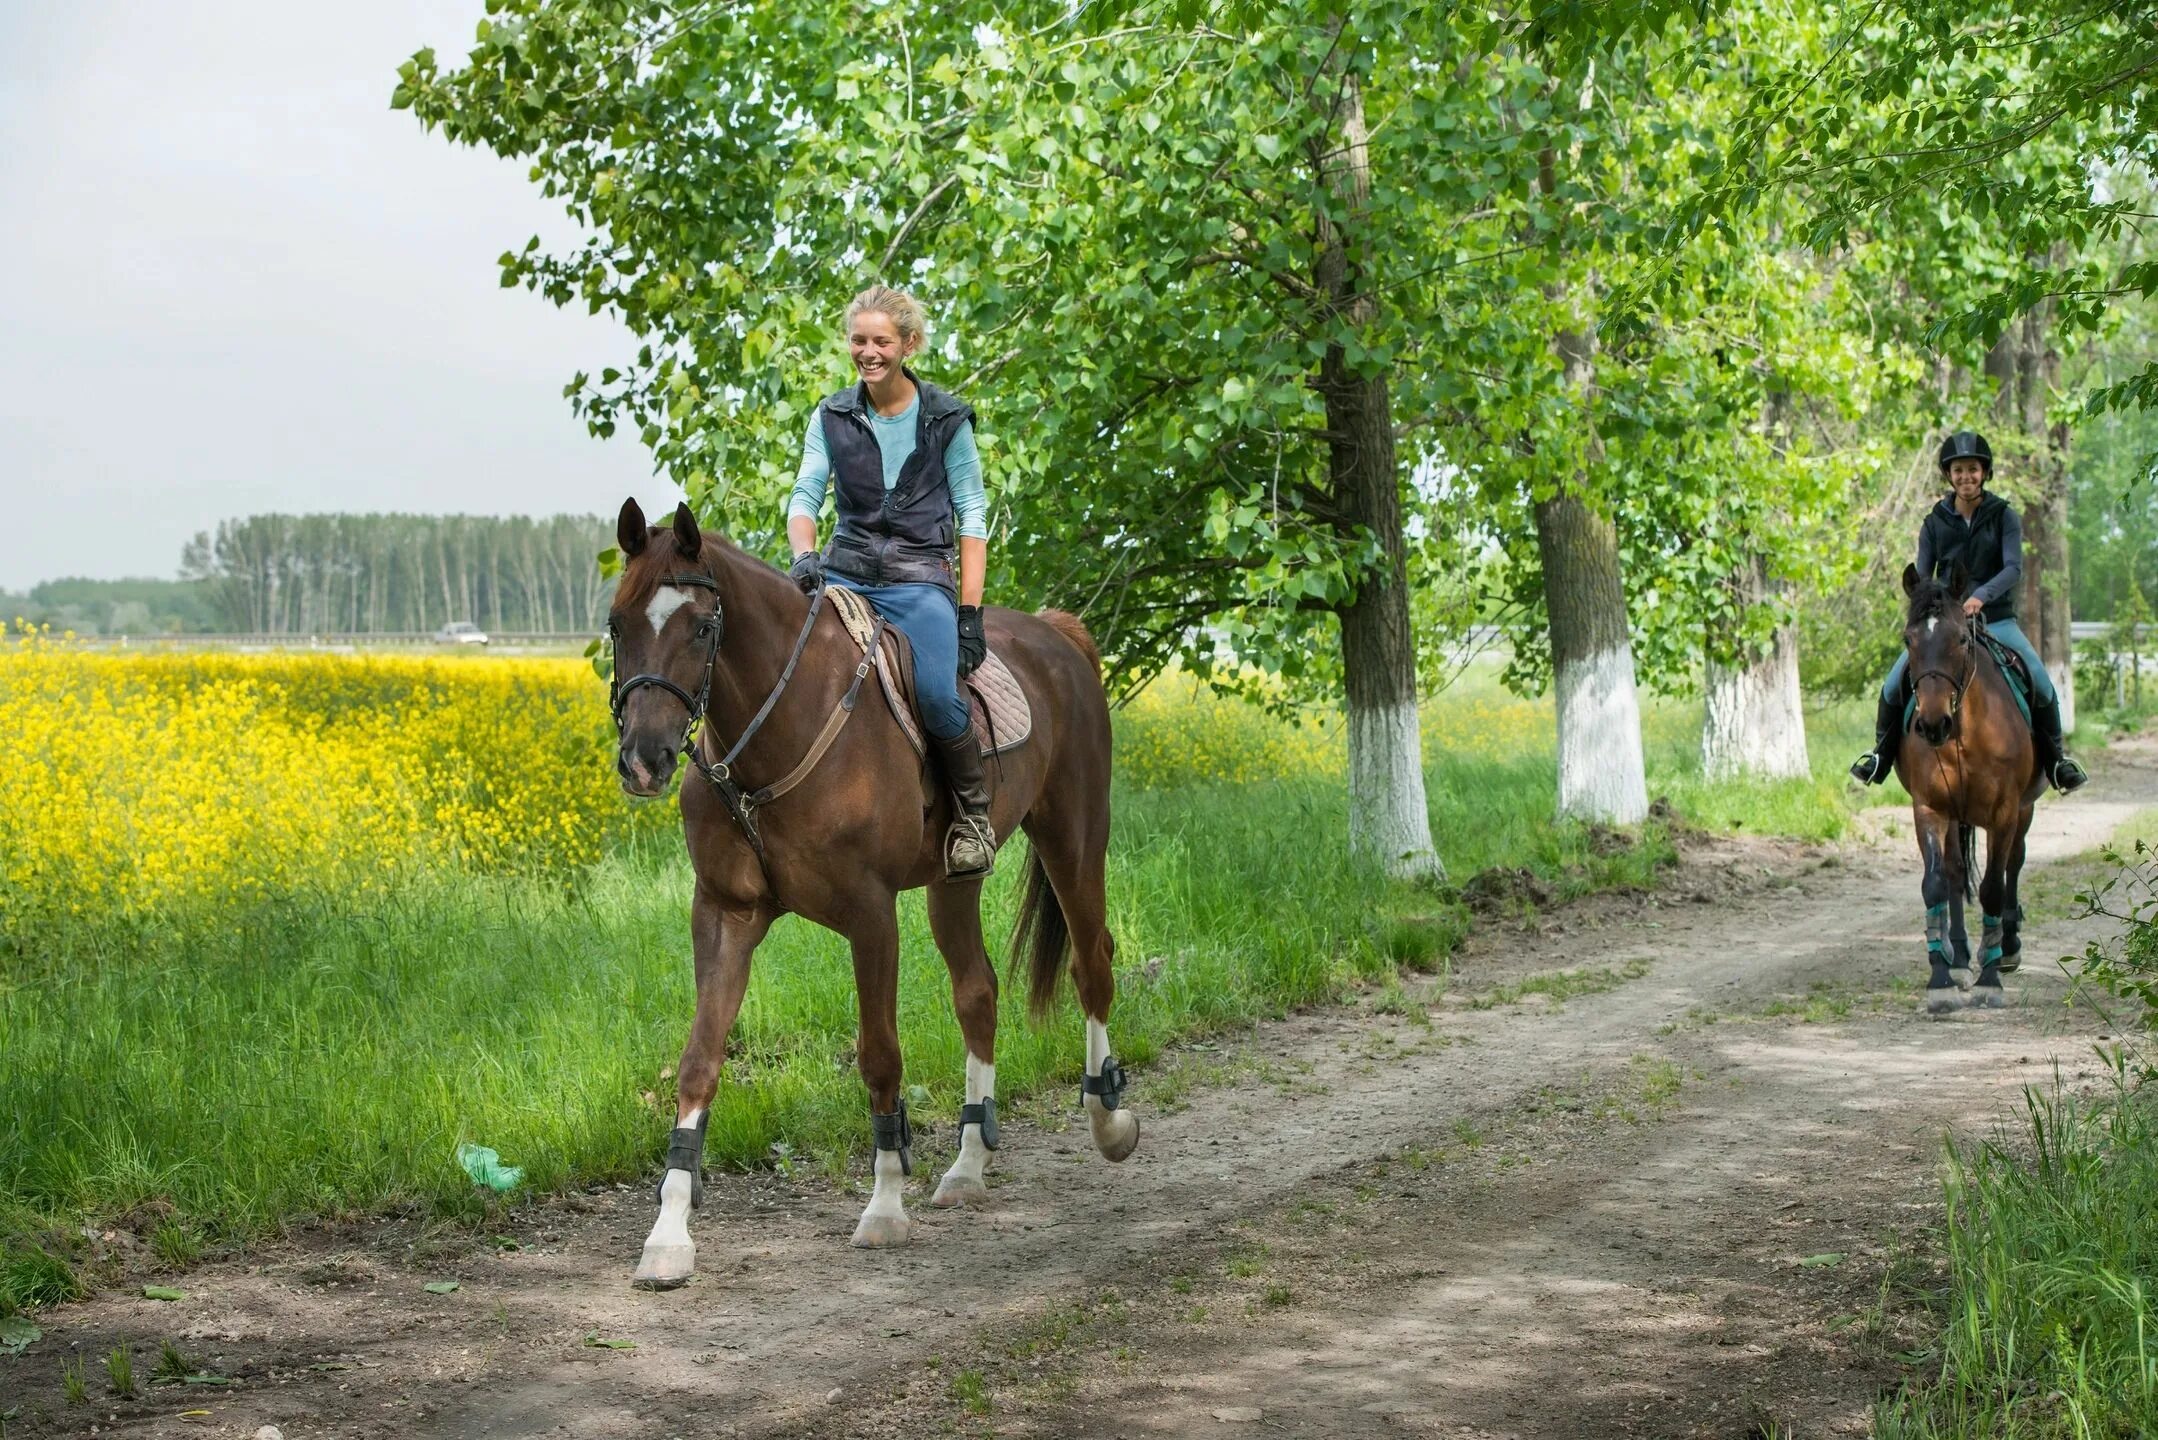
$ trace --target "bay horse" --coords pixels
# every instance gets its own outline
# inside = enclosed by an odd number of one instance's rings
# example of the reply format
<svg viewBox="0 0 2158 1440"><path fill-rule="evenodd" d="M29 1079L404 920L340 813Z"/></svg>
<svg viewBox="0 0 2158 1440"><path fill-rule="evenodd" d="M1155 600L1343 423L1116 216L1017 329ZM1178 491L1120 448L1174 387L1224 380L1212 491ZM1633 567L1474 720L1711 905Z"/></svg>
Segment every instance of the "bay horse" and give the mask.
<svg viewBox="0 0 2158 1440"><path fill-rule="evenodd" d="M1897 751L1896 775L1912 797L1916 838L1922 860L1929 976L1925 1010L1936 1015L1957 1009L1960 993L1951 969L1968 965L1970 953L1963 911L1974 854L1967 837L1980 828L1986 835L1985 871L1977 887L1983 924L1972 1004L1989 1009L2006 1003L2000 970L2020 950L2018 886L2036 801L2046 787L2030 728L2022 717L2007 677L1977 634L1983 620L1963 615L1969 577L1959 561L1945 585L1907 565L1902 584L1909 601L1904 636L1916 702L1915 716Z"/></svg>
<svg viewBox="0 0 2158 1440"><path fill-rule="evenodd" d="M637 1287L663 1289L686 1283L695 1268L688 1213L700 1204L702 1144L728 1037L744 999L755 949L780 914L797 913L850 941L859 1011L857 1066L870 1098L874 1188L852 1240L866 1248L904 1243L911 1229L901 1193L912 1163L897 1030L900 891L926 886L931 933L948 966L966 1053L960 1151L930 1203L958 1207L986 1201L985 1162L998 1143L994 1074L998 981L981 933L981 876L945 879L941 847L953 804L877 694L870 661L819 595L814 603L783 573L700 527L685 504L665 527L651 527L633 498L617 517L623 568L607 622L614 649L618 773L628 794L657 797L687 757L679 803L695 882L691 911L696 1007L677 1072L677 1113L658 1196L659 1212L632 1277ZM1096 645L1074 615L985 610L987 641L1017 678L1034 711L1031 737L992 765L992 821L1000 837L1024 829L1031 853L1012 955L1029 954L1032 1015L1045 1014L1067 961L1086 1024L1082 1099L1099 1153L1121 1162L1138 1144L1138 1117L1122 1103L1123 1071L1110 1052L1107 1023L1114 995L1104 876L1109 823L1110 722ZM873 645L897 643L881 625Z"/></svg>

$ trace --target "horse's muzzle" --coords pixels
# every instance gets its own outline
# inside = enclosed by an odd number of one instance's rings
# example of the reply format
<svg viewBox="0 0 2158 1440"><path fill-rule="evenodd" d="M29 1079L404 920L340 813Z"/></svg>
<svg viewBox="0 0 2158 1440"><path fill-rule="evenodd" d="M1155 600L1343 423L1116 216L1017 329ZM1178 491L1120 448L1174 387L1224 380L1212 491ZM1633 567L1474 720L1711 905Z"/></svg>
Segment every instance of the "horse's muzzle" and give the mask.
<svg viewBox="0 0 2158 1440"><path fill-rule="evenodd" d="M1954 726L1954 716L1946 714L1931 718L1921 713L1913 719L1913 730L1929 744L1937 747L1948 741Z"/></svg>
<svg viewBox="0 0 2158 1440"><path fill-rule="evenodd" d="M646 799L661 794L672 777L678 760L678 750L670 743L642 744L623 742L618 751L617 768L625 793Z"/></svg>

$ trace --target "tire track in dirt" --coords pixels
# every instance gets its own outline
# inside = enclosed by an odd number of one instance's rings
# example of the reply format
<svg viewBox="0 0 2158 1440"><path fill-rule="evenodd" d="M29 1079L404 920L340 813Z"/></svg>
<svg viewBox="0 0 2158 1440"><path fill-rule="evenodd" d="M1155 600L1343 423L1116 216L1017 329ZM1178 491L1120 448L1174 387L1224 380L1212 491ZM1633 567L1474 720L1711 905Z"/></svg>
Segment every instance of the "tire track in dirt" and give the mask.
<svg viewBox="0 0 2158 1440"><path fill-rule="evenodd" d="M886 1253L846 1246L861 1197L770 1175L710 1177L695 1283L659 1296L626 1285L651 1212L648 1189L576 1197L524 1223L525 1249L499 1255L408 1223L299 1239L190 1272L182 1306L106 1294L44 1318L48 1337L27 1357L0 1361L0 1390L23 1409L8 1434L248 1434L269 1422L289 1436L1120 1434L1739 1435L1763 1417L1823 1431L1855 1425L1895 1367L1822 1322L1878 1277L1884 1235L1928 1220L1942 1130L1987 1126L2053 1054L2084 1065L2094 1021L2063 1011L2052 956L2079 947L2087 929L2040 917L2011 1010L1924 1023L1892 980L1922 980L1916 869L1907 841L1819 853L1767 842L1702 840L1659 896L1594 899L1523 929L1491 926L1457 953L1449 994L1414 985L1382 1015L1367 1005L1311 1010L1210 1050L1188 1050L1133 1083L1146 1138L1124 1167L1099 1161L1072 1104L1052 1107L1067 1129L1008 1123L990 1211L948 1214L925 1205L949 1137L919 1147L912 1246ZM244 1386L70 1409L59 1400L59 1356L168 1336ZM2033 866L2086 849L2158 797L2158 760L2144 747L2117 747L2085 797L2040 806ZM1536 994L1478 1009L1528 975L1603 971L1611 987L1555 1005ZM1760 1016L1828 982L1824 1024ZM1180 1068L1203 1080L1170 1114L1148 1103ZM590 1333L635 1341L633 1352L586 1345ZM448 1273L463 1287L439 1298L419 1287ZM1817 1269L1795 1261L1829 1251L1853 1258Z"/></svg>

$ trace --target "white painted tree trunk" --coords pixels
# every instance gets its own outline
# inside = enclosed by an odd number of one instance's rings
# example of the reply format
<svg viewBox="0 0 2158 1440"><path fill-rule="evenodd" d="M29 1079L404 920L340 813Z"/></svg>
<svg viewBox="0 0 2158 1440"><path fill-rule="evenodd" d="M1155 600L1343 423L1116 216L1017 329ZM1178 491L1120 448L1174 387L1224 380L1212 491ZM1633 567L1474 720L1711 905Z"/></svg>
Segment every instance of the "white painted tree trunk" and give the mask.
<svg viewBox="0 0 2158 1440"><path fill-rule="evenodd" d="M1558 812L1561 817L1621 824L1639 823L1648 814L1639 710L1630 644L1621 642L1618 646L1557 664L1555 681L1558 736Z"/></svg>
<svg viewBox="0 0 2158 1440"><path fill-rule="evenodd" d="M2048 663L2046 668L2055 685L2058 697L2063 737L2073 734L2076 724L2074 669L2072 663Z"/></svg>
<svg viewBox="0 0 2158 1440"><path fill-rule="evenodd" d="M1431 837L1422 764L1418 710L1412 699L1386 704L1358 704L1353 695L1348 706L1349 795L1350 844L1352 851L1373 858L1392 875L1403 878L1443 878L1445 872Z"/></svg>
<svg viewBox="0 0 2158 1440"><path fill-rule="evenodd" d="M1777 629L1771 650L1749 666L1729 666L1712 663L1707 666L1703 743L1703 773L1712 781L1743 775L1769 778L1806 777L1811 773L1802 711L1795 634L1789 626Z"/></svg>

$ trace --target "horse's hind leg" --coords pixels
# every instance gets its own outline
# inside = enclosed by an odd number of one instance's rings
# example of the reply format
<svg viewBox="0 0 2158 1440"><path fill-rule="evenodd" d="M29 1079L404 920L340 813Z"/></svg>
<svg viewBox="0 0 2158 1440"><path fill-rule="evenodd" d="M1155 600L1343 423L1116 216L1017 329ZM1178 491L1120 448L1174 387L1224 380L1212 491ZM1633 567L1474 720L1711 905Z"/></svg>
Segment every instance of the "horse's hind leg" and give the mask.
<svg viewBox="0 0 2158 1440"><path fill-rule="evenodd" d="M1114 1000L1114 943L1106 919L1105 867L1107 811L1105 795L1100 805L1086 807L1083 825L1048 823L1028 826L1037 862L1044 870L1069 933L1073 984L1085 1016L1086 1057L1082 1096L1097 1149L1108 1160L1123 1161L1136 1149L1140 1128L1136 1114L1123 1104L1124 1073L1111 1052L1107 1023Z"/></svg>
<svg viewBox="0 0 2158 1440"><path fill-rule="evenodd" d="M2020 875L2025 863L2028 831L2033 819L2034 807L2027 803L2021 807L2006 867L2006 892L2002 901L2002 957L1998 968L2002 974L2012 973L2020 968L2020 928L2023 921L2023 912L2020 900Z"/></svg>
<svg viewBox="0 0 2158 1440"><path fill-rule="evenodd" d="M865 897L853 910L860 918L848 937L852 945L859 1013L857 1066L870 1095L874 1149L872 1195L852 1237L853 1245L872 1248L905 1243L912 1231L903 1203L903 1178L911 1172L911 1133L901 1088L902 1064L897 1032L898 928L893 896Z"/></svg>
<svg viewBox="0 0 2158 1440"><path fill-rule="evenodd" d="M983 1176L989 1152L997 1145L994 1048L997 1013L997 980L984 944L980 915L980 880L934 883L927 888L927 910L934 938L950 969L955 1010L965 1042L965 1107L962 1111L959 1156L940 1182L931 1203L940 1207L980 1204L989 1198Z"/></svg>
<svg viewBox="0 0 2158 1440"><path fill-rule="evenodd" d="M1926 909L1926 945L1930 970L1925 1007L1928 1014L1939 1014L1954 1010L1960 1002L1959 988L1950 972L1949 928L1951 879L1949 853L1960 846L1954 823L1922 805L1914 805L1914 825L1923 863L1922 893Z"/></svg>
<svg viewBox="0 0 2158 1440"><path fill-rule="evenodd" d="M677 1116L668 1151L667 1168L659 1190L660 1210L633 1275L633 1284L643 1288L666 1289L684 1284L693 1274L695 1250L688 1229L688 1212L701 1202L701 1155L708 1109L716 1093L726 1042L745 995L752 955L775 917L761 907L729 913L700 885L693 900L692 926L696 987L696 1010L677 1072Z"/></svg>

